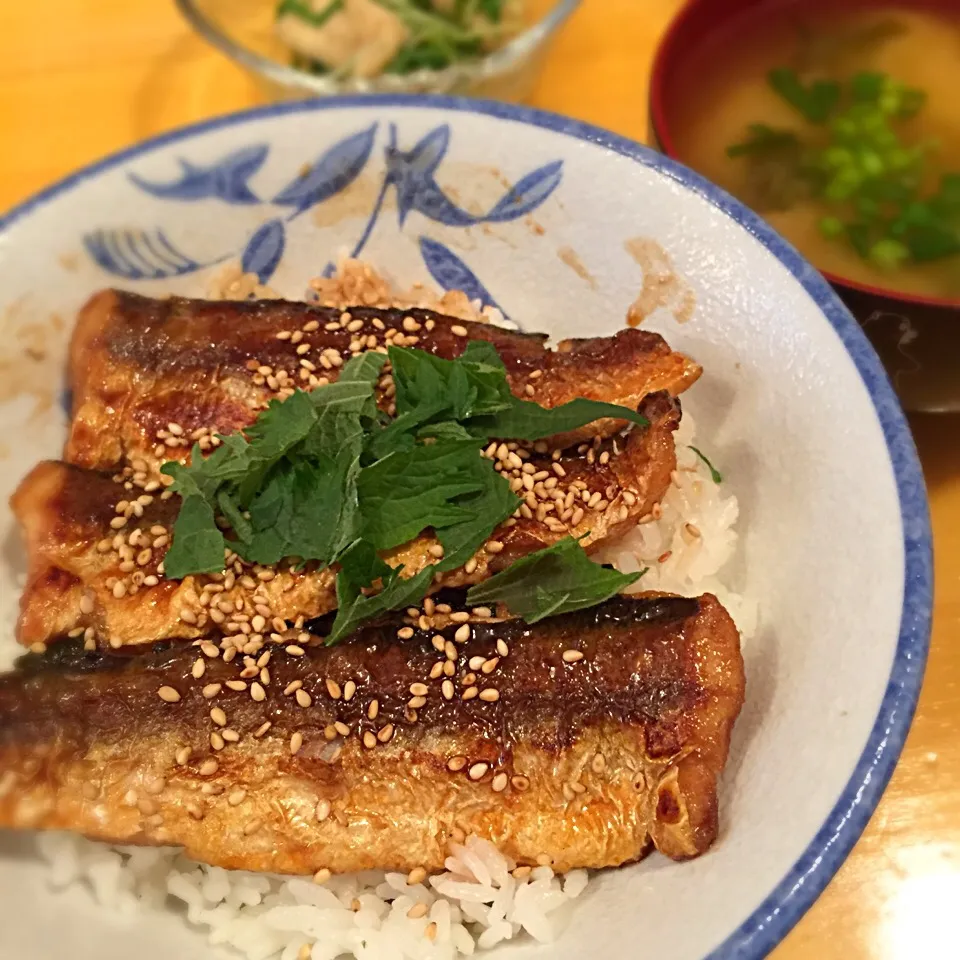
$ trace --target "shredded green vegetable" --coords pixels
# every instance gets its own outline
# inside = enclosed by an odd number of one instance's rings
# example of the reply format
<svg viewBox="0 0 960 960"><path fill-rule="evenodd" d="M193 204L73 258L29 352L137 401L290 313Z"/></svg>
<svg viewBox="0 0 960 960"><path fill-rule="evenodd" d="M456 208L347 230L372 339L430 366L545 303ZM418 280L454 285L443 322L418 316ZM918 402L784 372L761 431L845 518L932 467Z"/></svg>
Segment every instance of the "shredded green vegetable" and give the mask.
<svg viewBox="0 0 960 960"><path fill-rule="evenodd" d="M383 69L385 73L405 74L422 69L442 69L458 62L475 58L498 43L507 34L506 13L507 0L454 0L450 3L436 3L431 0L373 0L396 16L408 30L408 38ZM305 0L280 0L277 9L277 18L293 16L318 29L324 27L334 15L342 13L344 6L343 0L333 0L325 6ZM295 50L292 61L296 67L318 74L335 72L330 65Z"/></svg>

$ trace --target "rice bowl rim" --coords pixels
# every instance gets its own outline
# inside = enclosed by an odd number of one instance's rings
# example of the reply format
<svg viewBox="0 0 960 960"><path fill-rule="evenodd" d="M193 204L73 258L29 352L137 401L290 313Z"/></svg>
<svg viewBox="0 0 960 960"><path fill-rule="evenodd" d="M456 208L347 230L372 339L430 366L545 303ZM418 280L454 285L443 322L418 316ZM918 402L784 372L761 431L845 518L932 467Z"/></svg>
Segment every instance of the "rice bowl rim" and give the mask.
<svg viewBox="0 0 960 960"><path fill-rule="evenodd" d="M8 229L57 197L129 160L154 149L212 131L249 124L272 117L318 111L423 108L479 115L539 128L609 150L663 176L704 200L755 238L799 283L839 338L868 393L884 438L897 488L904 553L904 592L897 644L885 692L866 743L839 798L805 850L761 903L703 960L760 960L778 945L828 884L862 833L893 772L906 739L919 696L930 641L933 595L932 536L923 474L909 427L878 357L863 332L823 277L762 219L718 187L676 161L634 141L590 124L533 108L451 96L378 94L338 96L320 100L273 104L235 112L181 127L125 148L79 170L33 196L0 218L0 245Z"/></svg>

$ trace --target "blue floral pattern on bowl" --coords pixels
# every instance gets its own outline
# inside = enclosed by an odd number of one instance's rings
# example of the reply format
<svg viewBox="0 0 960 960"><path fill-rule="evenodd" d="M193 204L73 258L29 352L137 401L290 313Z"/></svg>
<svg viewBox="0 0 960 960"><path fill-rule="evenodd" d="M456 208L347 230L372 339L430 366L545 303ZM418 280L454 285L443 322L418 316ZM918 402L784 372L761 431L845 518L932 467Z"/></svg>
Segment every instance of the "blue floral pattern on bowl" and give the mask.
<svg viewBox="0 0 960 960"><path fill-rule="evenodd" d="M85 250L102 269L125 281L172 279L239 257L244 273L254 273L264 285L269 282L283 258L287 237L287 224L346 190L368 168L381 124L376 122L335 142L271 198L260 197L249 183L269 159L270 146L261 142L232 151L210 165L201 165L180 157L180 176L166 183L148 179L135 172L127 175L131 184L160 201L187 203L214 198L230 205L288 208L286 213L265 218L242 245L211 260L200 261L178 248L162 229L96 229L83 236ZM428 220L454 229L513 221L529 215L553 194L563 179L563 161L559 159L542 165L515 181L485 215L472 213L457 204L438 183L436 175L450 145L451 130L447 123L433 128L406 151L399 146L398 124L389 122L384 152L385 168L374 204L350 254L354 258L362 253L382 213L389 190L396 191L399 229L403 229L411 212L416 211ZM422 235L417 239L423 262L433 279L445 290L461 290L481 304L503 310L473 270L441 241ZM323 274L332 275L335 265L330 261Z"/></svg>

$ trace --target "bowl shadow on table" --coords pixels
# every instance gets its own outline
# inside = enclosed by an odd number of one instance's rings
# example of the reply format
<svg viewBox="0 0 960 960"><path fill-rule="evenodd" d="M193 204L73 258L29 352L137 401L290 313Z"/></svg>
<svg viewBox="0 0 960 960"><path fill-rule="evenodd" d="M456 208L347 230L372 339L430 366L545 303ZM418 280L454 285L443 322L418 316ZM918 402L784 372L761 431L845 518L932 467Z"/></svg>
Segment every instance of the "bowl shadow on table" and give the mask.
<svg viewBox="0 0 960 960"><path fill-rule="evenodd" d="M923 468L928 489L932 492L942 485L960 477L960 413L926 414L909 414L909 420Z"/></svg>

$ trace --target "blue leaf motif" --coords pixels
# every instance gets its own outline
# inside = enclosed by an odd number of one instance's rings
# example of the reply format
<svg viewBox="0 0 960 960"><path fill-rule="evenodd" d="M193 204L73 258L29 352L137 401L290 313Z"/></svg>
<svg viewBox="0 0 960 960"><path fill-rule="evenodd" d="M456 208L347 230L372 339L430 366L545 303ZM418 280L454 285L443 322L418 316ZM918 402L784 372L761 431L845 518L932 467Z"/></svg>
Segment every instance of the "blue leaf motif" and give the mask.
<svg viewBox="0 0 960 960"><path fill-rule="evenodd" d="M450 125L444 124L431 131L420 140L409 152L406 156L406 165L410 170L426 175L432 175L439 165L447 151L450 138Z"/></svg>
<svg viewBox="0 0 960 960"><path fill-rule="evenodd" d="M110 273L128 280L167 279L196 271L204 265L179 251L168 239L162 230L157 230L152 233L130 230L97 230L83 237L84 247L93 260L103 269Z"/></svg>
<svg viewBox="0 0 960 960"><path fill-rule="evenodd" d="M236 150L209 166L199 166L183 159L179 161L182 171L180 179L167 183L158 183L147 180L132 172L128 178L142 190L158 198L191 201L215 197L232 204L253 204L261 202L248 186L248 181L262 166L270 149L263 143Z"/></svg>
<svg viewBox="0 0 960 960"><path fill-rule="evenodd" d="M504 222L516 219L530 212L542 204L559 185L562 178L563 160L558 160L545 165L526 175L514 185L494 207L484 219L489 222Z"/></svg>
<svg viewBox="0 0 960 960"><path fill-rule="evenodd" d="M281 219L273 219L260 226L250 238L242 255L241 266L244 273L256 273L261 283L267 283L275 271L282 257L285 246L285 226Z"/></svg>
<svg viewBox="0 0 960 960"><path fill-rule="evenodd" d="M376 122L368 128L341 140L323 154L311 167L307 174L299 177L286 186L272 201L277 204L296 208L295 215L339 193L352 183L364 168L371 154L377 127Z"/></svg>
<svg viewBox="0 0 960 960"><path fill-rule="evenodd" d="M427 218L448 226L465 227L481 222L483 218L474 216L451 201L432 178L425 179L418 183L398 185L398 205L400 212L400 225L403 226L406 214L411 209L415 209ZM410 197L404 197L401 186L410 188Z"/></svg>
<svg viewBox="0 0 960 960"><path fill-rule="evenodd" d="M402 228L409 213L415 210L430 219L448 226L466 227L479 223L479 218L462 209L446 196L434 178L434 173L446 153L449 144L450 130L449 125L442 125L430 131L409 151L398 150L395 146L396 136L395 125L391 125L391 143L386 152L388 174L387 183L396 186L399 224Z"/></svg>
<svg viewBox="0 0 960 960"><path fill-rule="evenodd" d="M506 319L506 315L499 306L485 287L468 266L448 248L441 243L425 236L421 236L419 243L421 254L427 268L434 280L445 290L461 290L472 300L479 300L482 306L491 306L499 309ZM513 329L520 329L516 324L511 323Z"/></svg>

